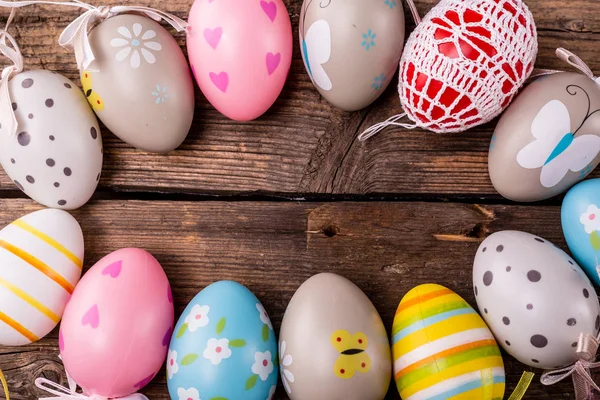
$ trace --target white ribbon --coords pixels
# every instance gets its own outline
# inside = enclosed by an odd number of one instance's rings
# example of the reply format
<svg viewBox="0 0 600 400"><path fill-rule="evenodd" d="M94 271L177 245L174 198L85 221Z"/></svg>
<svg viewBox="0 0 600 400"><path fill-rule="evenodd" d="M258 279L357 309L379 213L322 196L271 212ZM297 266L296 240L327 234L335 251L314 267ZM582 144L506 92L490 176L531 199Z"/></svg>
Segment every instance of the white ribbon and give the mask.
<svg viewBox="0 0 600 400"><path fill-rule="evenodd" d="M412 124L397 122L407 116L406 112L392 116L385 121L377 123L363 131L358 137L358 141L364 141L368 139L378 133L384 129L389 126L397 126L402 127L406 129L413 129L417 127L416 124Z"/></svg>
<svg viewBox="0 0 600 400"><path fill-rule="evenodd" d="M0 6L12 8L17 8L36 4L55 5L75 7L86 9L86 11L72 22L64 29L59 38L59 44L63 47L74 51L78 67L80 71L86 70L95 59L89 40L88 35L89 30L96 24L116 15L131 12L140 13L158 22L163 20L180 32L187 29L188 23L176 16L156 9L140 6L104 6L96 7L76 0L69 2L55 2L47 0L38 0L8 1L0 0Z"/></svg>
<svg viewBox="0 0 600 400"><path fill-rule="evenodd" d="M37 378L35 381L35 385L39 388L53 395L53 397L40 397L39 400L109 400L108 398L96 395L87 395L77 392L77 385L69 375L67 374L69 385L69 389L57 383L44 378ZM113 399L126 400L148 400L148 398L142 394L138 393L136 393L123 397L115 398Z"/></svg>
<svg viewBox="0 0 600 400"><path fill-rule="evenodd" d="M0 114L3 125L3 132L7 132L13 137L16 133L18 125L13 108L8 84L10 79L13 74L23 71L23 58L17 43L13 37L6 31L14 15L14 10L12 10L4 30L0 30L0 54L6 57L12 61L12 65L5 67L2 71L0 78ZM6 43L7 38L9 43Z"/></svg>

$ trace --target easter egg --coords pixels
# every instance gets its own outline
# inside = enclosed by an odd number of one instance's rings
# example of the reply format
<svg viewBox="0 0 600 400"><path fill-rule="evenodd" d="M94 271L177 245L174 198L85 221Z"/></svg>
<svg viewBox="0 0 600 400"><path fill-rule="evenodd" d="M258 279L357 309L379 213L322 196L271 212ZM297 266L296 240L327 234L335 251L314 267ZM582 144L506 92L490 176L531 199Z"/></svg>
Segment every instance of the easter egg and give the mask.
<svg viewBox="0 0 600 400"><path fill-rule="evenodd" d="M313 83L321 95L332 104L347 111L354 111L366 107L380 96L392 80L402 53L405 33L405 23L402 2L397 0L373 1L352 0L341 2L304 0L301 11L299 28L300 46L305 67Z"/></svg>
<svg viewBox="0 0 600 400"><path fill-rule="evenodd" d="M600 251L600 179L591 179L579 183L568 191L562 203L561 214L562 229L569 248L575 259L595 285L600 286L600 265L599 261Z"/></svg>
<svg viewBox="0 0 600 400"><path fill-rule="evenodd" d="M186 59L173 36L159 24L151 19L140 15L122 14L103 21L90 32L89 40L95 59L86 70L81 71L81 82L89 102L101 121L119 138L135 147L146 151L164 153L177 148L183 141L187 135L193 119L194 107L193 83Z"/></svg>
<svg viewBox="0 0 600 400"><path fill-rule="evenodd" d="M537 52L537 36L533 16L522 0L441 0L422 20L409 37L400 63L399 88L400 101L409 118L418 126L436 132L458 132L488 122L501 113L532 72Z"/></svg>
<svg viewBox="0 0 600 400"><path fill-rule="evenodd" d="M102 167L102 140L97 120L88 105L82 92L73 82L61 75L43 70L33 70L17 74L8 83L13 108L17 122L17 130L13 136L6 128L9 115L0 115L0 163L17 187L34 200L48 207L67 209L75 209L86 203L95 191L99 180Z"/></svg>
<svg viewBox="0 0 600 400"><path fill-rule="evenodd" d="M280 94L288 74L291 63L292 51L292 37L290 17L282 0L250 0L241 2L234 0L221 0L217 1L195 0L191 8L188 21L187 48L191 66L200 89L211 104L224 115L234 120L245 121L255 119L268 110Z"/></svg>
<svg viewBox="0 0 600 400"><path fill-rule="evenodd" d="M391 356L387 333L378 312L365 294L354 284L345 278L331 273L321 273L306 280L298 289L288 305L281 324L279 346L281 375L284 386L290 400L383 400L389 387L391 372Z"/></svg>
<svg viewBox="0 0 600 400"><path fill-rule="evenodd" d="M436 284L423 284L412 289L402 299L397 309L393 324L392 337L392 351L394 362L394 377L398 391L403 399L446 399L453 398L476 399L503 399L505 384L505 376L503 363L499 348L492 334L482 319L466 301L451 290Z"/></svg>
<svg viewBox="0 0 600 400"><path fill-rule="evenodd" d="M144 249L125 248L110 253L91 267L82 278L65 309L59 333L60 354L67 372L86 394L110 398L126 396L139 390L149 383L160 369L165 359L174 321L173 301L170 286L166 275L158 261Z"/></svg>
<svg viewBox="0 0 600 400"><path fill-rule="evenodd" d="M45 209L25 215L0 230L0 345L11 346L27 344L38 340L48 334L59 322L65 307L81 275L84 252L84 241L81 229L77 221L65 211L53 209Z"/></svg>
<svg viewBox="0 0 600 400"><path fill-rule="evenodd" d="M490 145L488 166L490 178L495 188L502 196L515 201L536 201L546 199L561 193L588 175L600 163L600 86L593 80L584 75L575 73L559 73L537 79L523 90L499 120Z"/></svg>
<svg viewBox="0 0 600 400"><path fill-rule="evenodd" d="M271 322L265 309L253 293L241 284L231 281L219 281L208 286L196 295L187 306L176 325L170 344L167 360L167 382L171 399L225 399L264 400L271 397L275 391L278 379L277 358L277 343Z"/></svg>
<svg viewBox="0 0 600 400"><path fill-rule="evenodd" d="M600 327L600 307L597 296L589 280L573 259L545 239L528 233L515 231L501 231L491 235L482 242L475 257L473 269L473 283L478 307L485 321L504 350L524 364L534 367L546 369L563 367L577 361L576 348L579 334L583 332L595 336Z"/></svg>

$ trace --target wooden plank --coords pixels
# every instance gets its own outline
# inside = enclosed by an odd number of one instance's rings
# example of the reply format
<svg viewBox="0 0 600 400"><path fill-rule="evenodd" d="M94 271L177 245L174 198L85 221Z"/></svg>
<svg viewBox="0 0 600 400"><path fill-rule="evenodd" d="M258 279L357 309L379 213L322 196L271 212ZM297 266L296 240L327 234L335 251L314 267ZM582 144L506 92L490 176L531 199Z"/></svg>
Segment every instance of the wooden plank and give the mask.
<svg viewBox="0 0 600 400"><path fill-rule="evenodd" d="M475 306L471 282L471 266L479 241L489 233L505 229L525 230L546 238L565 249L560 226L560 207L513 206L425 203L414 202L376 203L341 202L337 203L252 202L118 201L96 201L73 215L81 222L86 238L86 268L109 252L122 247L143 247L155 255L167 272L173 289L177 316L199 290L217 279L235 279L249 287L263 303L270 314L277 332L288 301L301 283L315 273L329 271L348 277L364 290L379 311L389 332L398 302L409 289L421 283L434 282L450 287ZM7 374L14 400L38 398L32 382L39 375L65 383L57 355L57 330L33 345L15 348L0 348L0 367ZM0 200L0 227L24 214L40 208L30 200ZM565 382L550 388L543 387L536 378L526 399L573 398L571 382ZM163 372L145 391L152 400L168 399ZM524 367L506 355L508 393L514 387ZM387 399L398 399L397 390L392 386ZM279 387L276 399L286 399L283 389Z"/></svg>
<svg viewBox="0 0 600 400"><path fill-rule="evenodd" d="M196 88L196 114L189 137L179 149L166 155L150 154L133 149L104 129L105 162L99 190L108 191L141 191L180 192L223 195L256 193L292 197L296 195L347 194L383 196L390 194L416 194L426 196L472 195L498 198L487 175L487 150L494 123L461 134L439 135L419 130L390 129L366 143L356 142L356 136L367 127L401 111L394 81L382 98L363 111L348 113L335 109L318 95L304 69L298 45L297 26L301 4L300 0L285 0L294 26L294 57L288 81L279 99L267 114L253 122L241 123L230 121L214 110ZM595 0L532 0L527 2L538 21L540 47L537 67L566 68L554 55L554 49L562 45L576 52L596 71L600 71L600 60L596 57L600 35L600 3ZM12 28L23 50L27 68L47 68L77 79L74 57L55 43L59 33L77 14L76 10L37 6L20 10ZM163 2L156 0L138 0L137 4L161 8L185 18L192 0L178 0ZM0 191L16 191L15 187L5 174L0 174ZM417 0L417 6L423 15L437 0ZM184 35L178 34L179 43L184 47ZM104 4L118 4L119 0L108 0ZM8 14L3 11L1 22Z"/></svg>

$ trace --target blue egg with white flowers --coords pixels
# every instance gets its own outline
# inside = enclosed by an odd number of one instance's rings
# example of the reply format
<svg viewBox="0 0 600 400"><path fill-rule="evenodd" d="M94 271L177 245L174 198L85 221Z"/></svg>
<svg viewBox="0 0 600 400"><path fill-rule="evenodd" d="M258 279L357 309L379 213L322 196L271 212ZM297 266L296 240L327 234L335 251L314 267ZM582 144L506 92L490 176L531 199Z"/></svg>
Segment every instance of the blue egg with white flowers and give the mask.
<svg viewBox="0 0 600 400"><path fill-rule="evenodd" d="M592 179L581 182L569 190L564 199L561 211L561 217L563 232L569 248L573 256L596 286L600 286L600 179Z"/></svg>
<svg viewBox="0 0 600 400"><path fill-rule="evenodd" d="M251 291L241 284L231 281L218 281L208 286L197 294L187 306L176 324L170 343L167 360L167 382L171 400L203 400L207 399L232 400L264 400L271 399L275 393L278 377L277 341L268 315L261 303Z"/></svg>

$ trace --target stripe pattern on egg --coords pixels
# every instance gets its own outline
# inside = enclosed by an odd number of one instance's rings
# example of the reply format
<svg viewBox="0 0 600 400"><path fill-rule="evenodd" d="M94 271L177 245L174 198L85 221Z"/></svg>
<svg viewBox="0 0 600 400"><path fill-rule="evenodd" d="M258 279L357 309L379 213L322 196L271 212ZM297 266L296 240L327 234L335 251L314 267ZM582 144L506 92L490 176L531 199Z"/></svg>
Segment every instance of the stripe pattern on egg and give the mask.
<svg viewBox="0 0 600 400"><path fill-rule="evenodd" d="M505 374L500 351L492 334L482 319L467 302L451 290L437 284L426 284L415 287L404 296L397 309L393 324L392 337L392 351L394 363L394 378L398 390L403 400L488 399L499 400L503 398L505 386Z"/></svg>
<svg viewBox="0 0 600 400"><path fill-rule="evenodd" d="M59 322L65 307L82 272L84 249L84 241L81 229L77 221L67 212L55 209L44 209L26 215L3 228L0 232L0 345L22 345L37 341L49 333Z"/></svg>

